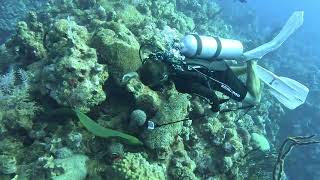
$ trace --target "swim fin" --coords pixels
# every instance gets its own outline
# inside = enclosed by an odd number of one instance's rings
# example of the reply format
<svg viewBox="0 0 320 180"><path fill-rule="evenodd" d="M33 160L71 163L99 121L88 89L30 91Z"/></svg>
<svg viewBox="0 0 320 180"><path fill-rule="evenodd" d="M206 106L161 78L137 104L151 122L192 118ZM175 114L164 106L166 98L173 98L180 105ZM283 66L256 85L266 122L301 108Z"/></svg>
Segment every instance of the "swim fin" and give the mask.
<svg viewBox="0 0 320 180"><path fill-rule="evenodd" d="M309 90L307 87L300 83L296 81L286 77L280 77L276 75L270 71L260 66L257 66L257 73L260 79L270 87L270 93L289 109L294 109L303 104L306 100Z"/></svg>
<svg viewBox="0 0 320 180"><path fill-rule="evenodd" d="M270 41L256 48L246 52L243 55L245 59L245 60L260 59L265 55L277 49L303 24L304 18L304 12L302 11L295 11L290 17L277 36L275 37Z"/></svg>

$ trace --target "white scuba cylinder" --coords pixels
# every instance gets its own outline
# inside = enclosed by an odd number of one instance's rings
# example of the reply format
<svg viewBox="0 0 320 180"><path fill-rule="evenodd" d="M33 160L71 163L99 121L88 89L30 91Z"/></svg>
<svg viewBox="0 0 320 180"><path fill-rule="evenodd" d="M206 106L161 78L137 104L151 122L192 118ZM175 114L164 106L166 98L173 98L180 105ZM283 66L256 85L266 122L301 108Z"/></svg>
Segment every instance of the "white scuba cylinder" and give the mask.
<svg viewBox="0 0 320 180"><path fill-rule="evenodd" d="M191 34L183 37L181 41L183 45L183 48L181 49L181 53L188 58L211 59L235 59L241 57L243 53L243 46L241 42L237 40L227 39L216 37L204 36L200 36L195 34Z"/></svg>

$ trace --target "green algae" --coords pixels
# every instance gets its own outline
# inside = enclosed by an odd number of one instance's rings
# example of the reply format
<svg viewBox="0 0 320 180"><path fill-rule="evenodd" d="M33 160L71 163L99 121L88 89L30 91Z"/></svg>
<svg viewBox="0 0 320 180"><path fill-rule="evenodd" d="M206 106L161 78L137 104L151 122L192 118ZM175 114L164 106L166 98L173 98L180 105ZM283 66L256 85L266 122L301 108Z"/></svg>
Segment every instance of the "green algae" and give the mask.
<svg viewBox="0 0 320 180"><path fill-rule="evenodd" d="M76 115L80 121L85 127L85 128L93 134L97 136L105 138L116 137L121 139L125 141L126 143L134 145L143 145L143 144L139 139L135 137L122 132L118 131L103 127L98 124L91 119L83 113L81 111L75 110Z"/></svg>

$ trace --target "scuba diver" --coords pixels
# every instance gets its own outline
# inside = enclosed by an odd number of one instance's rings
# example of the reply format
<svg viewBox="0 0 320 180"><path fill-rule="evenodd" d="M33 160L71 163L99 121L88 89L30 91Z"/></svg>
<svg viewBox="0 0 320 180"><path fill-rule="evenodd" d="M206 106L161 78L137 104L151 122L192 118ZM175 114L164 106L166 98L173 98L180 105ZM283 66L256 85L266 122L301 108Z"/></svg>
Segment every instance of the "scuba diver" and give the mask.
<svg viewBox="0 0 320 180"><path fill-rule="evenodd" d="M219 99L214 91L219 91L231 99L250 105L247 107L252 107L260 102L261 96L261 90L260 81L256 73L257 62L254 60L247 61L246 65L242 66L228 66L228 60L241 58L243 51L243 46L240 41L206 36L200 36L196 34L191 34L185 36L180 43L176 43L169 51L162 51L150 54L147 59L143 60L143 64L139 71L140 76L143 83L154 89L160 89L167 83L172 81L179 92L192 94L196 94L209 100L211 108L214 112L220 111L220 105L230 99ZM237 76L247 73L246 85Z"/></svg>
<svg viewBox="0 0 320 180"><path fill-rule="evenodd" d="M229 99L220 99L216 96L215 91L219 91L226 95L231 99L241 102L249 104L238 109L250 108L258 104L261 99L261 87L260 80L267 86L270 94L286 107L290 109L294 109L305 103L309 90L306 86L292 79L286 77L278 76L272 72L258 65L257 61L261 59L267 54L279 48L303 23L304 11L295 11L290 17L277 35L272 40L261 45L249 51L243 52L243 46L240 41L215 37L201 36L194 34L187 35L182 38L181 42L175 43L166 51L159 51L155 53L151 53L146 59L142 59L141 52L144 46L140 47L139 54L143 64L139 71L141 81L146 85L155 90L160 90L168 83L173 82L177 90L183 93L197 94L208 99L211 105L211 109L216 112L220 111L220 105ZM151 121L146 122L148 129L152 129L186 120L180 120L164 124L156 124ZM247 65L239 66L234 66L229 60L243 60ZM245 84L236 76L247 73L246 83ZM228 109L221 111L228 112Z"/></svg>

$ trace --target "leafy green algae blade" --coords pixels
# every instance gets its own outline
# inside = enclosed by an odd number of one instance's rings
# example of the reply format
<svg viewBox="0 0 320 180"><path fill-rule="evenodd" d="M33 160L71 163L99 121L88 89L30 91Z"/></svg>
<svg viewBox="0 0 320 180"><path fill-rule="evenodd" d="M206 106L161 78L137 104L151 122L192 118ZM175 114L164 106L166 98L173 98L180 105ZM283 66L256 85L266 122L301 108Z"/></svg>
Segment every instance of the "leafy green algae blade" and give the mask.
<svg viewBox="0 0 320 180"><path fill-rule="evenodd" d="M129 144L136 145L143 145L143 143L137 138L128 134L118 131L103 127L98 124L88 117L88 116L81 112L77 110L74 110L77 116L80 121L85 127L85 128L93 134L100 137L108 138L112 137L116 137L120 138Z"/></svg>

